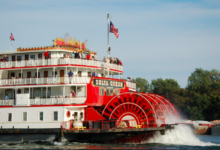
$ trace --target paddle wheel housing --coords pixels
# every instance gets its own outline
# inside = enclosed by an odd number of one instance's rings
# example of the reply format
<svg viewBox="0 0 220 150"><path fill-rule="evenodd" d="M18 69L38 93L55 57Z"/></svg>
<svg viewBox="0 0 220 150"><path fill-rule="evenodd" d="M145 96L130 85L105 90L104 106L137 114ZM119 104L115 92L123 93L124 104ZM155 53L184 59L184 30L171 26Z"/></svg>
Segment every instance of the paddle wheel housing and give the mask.
<svg viewBox="0 0 220 150"><path fill-rule="evenodd" d="M102 112L102 115L107 119L116 119L120 121L125 120L126 116L132 116L128 119L132 118L136 121L136 125L142 125L142 127L157 127L161 125L162 124L166 124L165 119L166 113L171 116L174 115L177 117L179 117L176 110L169 101L162 97L155 94L151 94L132 92L126 92L113 97L107 104L104 108Z"/></svg>
<svg viewBox="0 0 220 150"><path fill-rule="evenodd" d="M91 80L90 84L87 85L87 97L86 104L90 107L86 108L85 115L85 120L102 120L104 119L109 120L114 119L119 121L128 120L134 120L136 125L140 125L143 127L157 127L162 124L166 124L165 118L169 116L174 116L179 118L177 111L169 101L162 96L156 94L146 93L131 92L130 93L125 80L107 78L93 77ZM116 93L116 89L120 91L119 93ZM102 90L104 91L102 94ZM112 95L111 93L112 90Z"/></svg>
<svg viewBox="0 0 220 150"><path fill-rule="evenodd" d="M91 84L87 84L87 98L86 103L88 106L85 110L85 121L116 120L117 123L116 128L144 128L161 127L166 124L166 119L170 117L179 118L177 111L169 101L162 96L156 94L146 93L130 92L126 84L126 81L118 79L103 78L95 77L91 80ZM143 133L131 135L130 137L125 137L117 139L110 142L119 143L140 143L144 142L154 135L153 131L147 133ZM116 92L117 89L120 92Z"/></svg>

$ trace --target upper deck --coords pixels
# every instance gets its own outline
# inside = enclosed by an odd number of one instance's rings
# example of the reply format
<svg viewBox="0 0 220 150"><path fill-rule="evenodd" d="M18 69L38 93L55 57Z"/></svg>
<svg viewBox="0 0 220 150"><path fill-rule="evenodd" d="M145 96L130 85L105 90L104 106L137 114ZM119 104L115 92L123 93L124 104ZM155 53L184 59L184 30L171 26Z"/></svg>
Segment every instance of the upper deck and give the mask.
<svg viewBox="0 0 220 150"><path fill-rule="evenodd" d="M91 59L82 58L76 59L78 58L69 58L66 56L71 55L72 52L77 52L79 51L60 47L45 47L41 49L37 48L32 48L22 50L24 51L19 51L23 49L21 49L17 52L2 52L0 56L1 61L0 62L0 70L9 70L24 69L35 68L56 67L71 66L88 68L101 69L107 69L107 62L106 62L99 60L94 59L97 58L97 54L94 52L89 52L90 56L91 54ZM109 69L114 72L117 73L123 73L123 66L121 65L114 64L110 64ZM47 50L48 51L50 57L46 58L45 59L44 54ZM8 61L3 61L3 58L5 54L7 57Z"/></svg>
<svg viewBox="0 0 220 150"><path fill-rule="evenodd" d="M115 59L115 61L106 61L106 59L98 60L97 52L90 51L86 48L85 43L78 42L74 38L74 43L70 37L70 41L65 41L61 38L56 38L53 46L25 48L18 48L17 51L0 52L0 94L1 92L0 99L5 99L5 95L8 95L11 100L11 104L15 104L13 102L16 98L16 94L29 94L29 99L32 99L29 104L44 104L44 102L48 104L65 103L65 104L76 103L83 104L87 96L88 86L93 76L94 77L108 78L112 80L118 80L112 76L117 75L120 80L123 73L123 68L122 63L119 63L119 59ZM127 82L128 91L136 91L136 87L135 83ZM71 91L76 91L76 97L73 98L69 96ZM1 105L8 105L2 100Z"/></svg>

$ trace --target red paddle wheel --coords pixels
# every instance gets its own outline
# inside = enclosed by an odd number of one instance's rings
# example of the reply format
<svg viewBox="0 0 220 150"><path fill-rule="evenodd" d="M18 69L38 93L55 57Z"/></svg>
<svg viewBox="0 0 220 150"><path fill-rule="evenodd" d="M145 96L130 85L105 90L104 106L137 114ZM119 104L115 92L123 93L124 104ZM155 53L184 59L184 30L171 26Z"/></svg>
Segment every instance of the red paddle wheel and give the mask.
<svg viewBox="0 0 220 150"><path fill-rule="evenodd" d="M124 127L129 128L134 128L138 126L136 125L141 125L141 127L158 127L162 124L165 124L165 116L169 115L170 117L174 114L177 118L178 116L177 112L176 110L170 102L164 98L156 94L131 92L125 92L112 98L103 109L102 114L106 119L117 119L118 121L118 127L120 126L122 122L125 122L126 126ZM144 134L134 135L131 137L127 137L114 140L115 143L141 143L145 141L154 134L152 133L146 133ZM133 122L129 121L125 121L128 120L134 120Z"/></svg>

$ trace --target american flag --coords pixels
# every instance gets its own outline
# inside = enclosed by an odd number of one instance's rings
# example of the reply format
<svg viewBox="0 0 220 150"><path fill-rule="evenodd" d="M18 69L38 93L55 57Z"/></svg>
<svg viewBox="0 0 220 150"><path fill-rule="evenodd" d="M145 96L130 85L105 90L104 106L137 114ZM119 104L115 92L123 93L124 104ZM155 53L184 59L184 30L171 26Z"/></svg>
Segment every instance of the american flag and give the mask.
<svg viewBox="0 0 220 150"><path fill-rule="evenodd" d="M116 29L111 21L110 22L110 32L115 34L115 37L118 38L119 37L118 30L119 29Z"/></svg>
<svg viewBox="0 0 220 150"><path fill-rule="evenodd" d="M13 34L11 33L10 39L14 41L15 41Z"/></svg>

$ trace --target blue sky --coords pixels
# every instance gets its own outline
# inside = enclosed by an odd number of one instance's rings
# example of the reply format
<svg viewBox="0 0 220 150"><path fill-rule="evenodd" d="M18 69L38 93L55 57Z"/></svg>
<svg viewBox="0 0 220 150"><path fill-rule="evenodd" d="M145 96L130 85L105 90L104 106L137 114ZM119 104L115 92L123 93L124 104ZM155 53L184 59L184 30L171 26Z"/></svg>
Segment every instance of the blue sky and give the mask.
<svg viewBox="0 0 220 150"><path fill-rule="evenodd" d="M162 78L164 79L169 78L175 79L181 87L187 86L187 80L191 73L197 68L202 68L208 70L215 69L219 70L220 64L220 0L123 0L113 0L109 1L99 0L88 1L82 0L79 1L69 0L40 0L36 1L26 0L0 0L0 16L1 20L0 25L0 51L5 51L10 50L10 40L9 38L11 30L15 38L13 45L13 51L20 47L26 47L49 46L56 37L63 37L67 33L74 38L83 41L88 40L88 49L98 52L98 59L102 59L106 55L107 47L107 13L109 13L112 21L119 30L119 39L114 38L114 34L110 34L111 56L120 58L124 66L124 73L123 78L129 76L133 78L140 77L147 79L149 82L153 79Z"/></svg>

